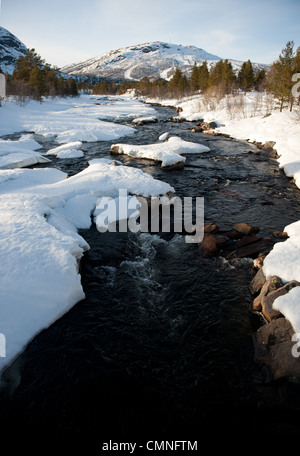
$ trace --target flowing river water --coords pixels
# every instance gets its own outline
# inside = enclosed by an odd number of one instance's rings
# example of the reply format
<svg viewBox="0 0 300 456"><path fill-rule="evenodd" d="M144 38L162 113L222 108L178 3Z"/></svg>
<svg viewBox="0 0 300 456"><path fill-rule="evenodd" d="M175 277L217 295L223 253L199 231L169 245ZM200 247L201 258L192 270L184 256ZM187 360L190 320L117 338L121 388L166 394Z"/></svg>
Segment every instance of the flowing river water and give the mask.
<svg viewBox="0 0 300 456"><path fill-rule="evenodd" d="M100 454L103 442L132 442L161 439L191 440L212 445L231 443L239 436L245 437L246 446L262 428L272 436L283 431L292 436L296 431L294 416L298 409L294 403L300 392L287 384L265 385L259 369L253 361L252 334L262 322L260 316L252 312L248 286L253 277L252 260L227 261L219 257L206 259L201 256L197 245L185 243L183 236L133 233L100 233L93 227L80 233L92 247L81 262L82 284L87 297L53 325L36 336L7 374L7 387L0 395L1 433L8 438L12 430L16 437L10 441L11 448L23 448L27 439L32 443L38 436L46 447L54 442L60 449L64 443L70 451L82 445L89 450L85 454ZM224 229L231 229L234 223L243 222L260 227L261 236L271 237L274 230L283 230L286 225L300 219L300 204L299 191L278 167L277 161L266 154L258 156L247 152L256 148L251 144L223 137L191 132L192 123L178 123L167 120L175 114L173 109L157 107L159 123L136 127L136 134L118 141L139 144L154 143L162 133L167 131L184 139L209 145L211 152L188 156L183 171L165 171L155 162L121 156L117 158L127 165L140 168L154 177L170 183L178 196L205 197L205 220L214 222ZM84 159L59 160L54 158L51 164L72 175L84 169L91 158L110 157L110 142L84 143Z"/></svg>

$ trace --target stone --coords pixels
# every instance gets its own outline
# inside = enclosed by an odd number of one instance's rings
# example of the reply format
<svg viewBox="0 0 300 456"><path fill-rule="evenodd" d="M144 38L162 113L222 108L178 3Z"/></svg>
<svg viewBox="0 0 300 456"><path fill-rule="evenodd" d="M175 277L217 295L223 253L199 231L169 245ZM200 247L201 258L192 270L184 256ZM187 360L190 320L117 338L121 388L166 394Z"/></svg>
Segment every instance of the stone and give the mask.
<svg viewBox="0 0 300 456"><path fill-rule="evenodd" d="M216 224L212 222L204 222L204 232L207 233L215 234L219 232L219 226Z"/></svg>
<svg viewBox="0 0 300 456"><path fill-rule="evenodd" d="M217 123L213 121L212 121L208 123L209 128L213 129L217 128Z"/></svg>
<svg viewBox="0 0 300 456"><path fill-rule="evenodd" d="M273 234L274 237L281 239L285 239L289 238L288 234L286 232L278 231L274 231Z"/></svg>
<svg viewBox="0 0 300 456"><path fill-rule="evenodd" d="M274 244L274 243L271 239L265 238L261 238L261 239L249 245L246 245L237 249L230 253L226 257L227 259L242 258L254 258L263 253L269 252L272 248Z"/></svg>
<svg viewBox="0 0 300 456"><path fill-rule="evenodd" d="M215 236L213 234L209 233L204 233L204 237L201 243L198 244L200 250L204 256L204 257L209 258L213 256L217 252L218 248Z"/></svg>
<svg viewBox="0 0 300 456"><path fill-rule="evenodd" d="M255 362L264 367L265 381L268 382L284 379L300 379L300 364L299 359L293 356L292 351L293 345L292 338L294 331L290 323L284 318L283 317L273 320L269 323L262 326L258 330L253 336L254 348L254 358Z"/></svg>
<svg viewBox="0 0 300 456"><path fill-rule="evenodd" d="M114 146L112 145L110 149L110 153L113 154L122 154L120 147L115 145Z"/></svg>
<svg viewBox="0 0 300 456"><path fill-rule="evenodd" d="M261 256L260 256L254 259L253 263L253 267L257 269L261 269L263 265L264 261L265 255Z"/></svg>
<svg viewBox="0 0 300 456"><path fill-rule="evenodd" d="M240 232L245 235L255 234L259 232L259 229L260 228L249 225L246 223L236 223L233 227L235 230Z"/></svg>
<svg viewBox="0 0 300 456"><path fill-rule="evenodd" d="M246 246L254 243L262 239L260 236L257 236L253 234L249 235L248 235L239 240L237 240L235 244L235 248L238 248Z"/></svg>
<svg viewBox="0 0 300 456"><path fill-rule="evenodd" d="M249 289L252 295L259 293L266 281L266 277L262 269L259 269L252 281L250 282Z"/></svg>
<svg viewBox="0 0 300 456"><path fill-rule="evenodd" d="M267 294L263 296L261 302L262 312L267 321L269 322L274 319L279 317L281 314L279 311L273 308L273 303L278 297L286 294L293 288L300 285L298 281L293 280L287 283L281 287L276 289L273 291L269 291Z"/></svg>
<svg viewBox="0 0 300 456"><path fill-rule="evenodd" d="M254 299L253 304L253 310L260 311L262 311L262 301L263 297L267 295L269 293L283 286L282 282L280 278L276 276L273 276L264 283L258 296Z"/></svg>
<svg viewBox="0 0 300 456"><path fill-rule="evenodd" d="M164 170L169 171L176 170L180 170L184 168L184 162L177 162L172 165L166 166L164 166L160 167Z"/></svg>

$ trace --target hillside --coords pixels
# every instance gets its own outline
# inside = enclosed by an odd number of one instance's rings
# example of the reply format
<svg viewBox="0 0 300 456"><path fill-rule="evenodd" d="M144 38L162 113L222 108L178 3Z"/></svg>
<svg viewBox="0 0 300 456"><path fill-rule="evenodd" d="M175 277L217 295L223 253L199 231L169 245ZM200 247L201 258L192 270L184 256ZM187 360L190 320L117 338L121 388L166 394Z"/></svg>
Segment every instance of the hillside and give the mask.
<svg viewBox="0 0 300 456"><path fill-rule="evenodd" d="M0 27L0 67L3 73L7 73L11 74L13 73L16 60L21 56L24 56L26 53L26 46L15 36L3 27Z"/></svg>
<svg viewBox="0 0 300 456"><path fill-rule="evenodd" d="M157 41L114 50L82 62L65 66L60 70L64 73L81 76L93 76L117 80L123 79L130 80L139 80L144 77L148 77L151 79L163 78L169 80L178 66L184 72L189 72L192 68L195 62L199 64L206 60L209 67L218 61L223 59L216 55L211 54L200 48L193 46L184 46ZM239 70L243 62L235 60L230 60L235 71ZM264 67L266 65L253 64L254 70Z"/></svg>

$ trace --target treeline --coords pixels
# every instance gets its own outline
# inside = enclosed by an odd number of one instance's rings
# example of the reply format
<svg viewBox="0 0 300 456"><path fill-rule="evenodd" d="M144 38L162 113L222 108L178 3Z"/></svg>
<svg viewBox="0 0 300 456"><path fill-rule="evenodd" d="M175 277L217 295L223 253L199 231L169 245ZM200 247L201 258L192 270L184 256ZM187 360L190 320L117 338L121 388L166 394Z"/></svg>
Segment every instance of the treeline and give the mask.
<svg viewBox="0 0 300 456"><path fill-rule="evenodd" d="M120 85L105 83L99 83L94 86L90 87L94 94L121 94L125 92L129 89L135 89L137 95L147 96L155 98L167 98L188 96L199 92L204 93L210 92L222 96L232 93L243 91L256 90L260 92L266 91L273 94L275 98L280 99L280 110L282 110L285 104L288 104L291 111L295 100L292 94L292 88L295 83L292 79L293 74L300 73L300 47L294 52L294 42L290 40L280 54L278 60L273 63L268 71L261 69L255 71L250 60L242 64L241 68L237 74L228 60L221 60L209 68L206 61L199 65L195 63L189 77L177 68L171 80L167 81L162 79L151 81L146 76L137 82L128 82Z"/></svg>
<svg viewBox="0 0 300 456"><path fill-rule="evenodd" d="M100 82L91 88L94 94L118 94L123 93L129 89L135 89L137 95L148 96L155 98L164 98L188 96L200 91L203 93L209 89L214 89L220 94L227 94L239 89L247 90L254 88L257 90L265 90L264 84L266 76L265 71L261 70L255 73L251 61L249 60L243 64L237 76L231 64L228 60L221 60L209 69L206 60L200 66L195 63L190 76L185 75L178 67L175 71L173 76L170 81L162 79L152 81L147 77L142 78L139 82L129 82L119 85Z"/></svg>
<svg viewBox="0 0 300 456"><path fill-rule="evenodd" d="M19 57L16 63L15 69L11 77L6 73L6 89L7 95L14 95L20 97L20 98L27 97L39 100L44 96L47 97L78 96L78 90L76 82L72 77L65 79L59 74L57 69L52 67L48 64L36 53L34 49L28 49L26 55Z"/></svg>
<svg viewBox="0 0 300 456"><path fill-rule="evenodd" d="M95 83L76 82L72 77L63 78L59 71L48 64L36 53L34 49L28 50L25 56L18 59L12 76L6 75L7 85L6 89L7 95L40 99L44 96L49 97L77 96L80 91L100 95L108 95L123 94L129 89L135 89L137 96L147 96L153 98L178 98L199 93L216 95L221 97L231 93L239 93L243 91L256 90L262 92L266 91L272 93L280 102L280 110L288 104L291 111L296 98L292 94L292 88L295 83L292 78L294 74L300 73L300 47L294 52L294 41L289 41L281 52L277 61L273 63L268 71L254 69L250 60L243 63L238 73L234 71L232 64L227 60L220 60L210 68L205 60L201 65L194 64L191 72L187 76L178 67L169 81L162 79L151 81L147 76L138 81L129 81L121 83L111 82L106 80Z"/></svg>

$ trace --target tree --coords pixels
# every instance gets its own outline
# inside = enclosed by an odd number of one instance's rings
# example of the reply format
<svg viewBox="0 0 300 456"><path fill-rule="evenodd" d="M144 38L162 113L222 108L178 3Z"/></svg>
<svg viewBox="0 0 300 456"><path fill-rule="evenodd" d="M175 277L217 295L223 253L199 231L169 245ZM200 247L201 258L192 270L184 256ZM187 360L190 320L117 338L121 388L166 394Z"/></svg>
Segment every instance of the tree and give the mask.
<svg viewBox="0 0 300 456"><path fill-rule="evenodd" d="M254 73L252 64L250 60L247 60L249 61L243 63L238 75L238 82L241 88L242 89L246 91L252 88L254 84Z"/></svg>
<svg viewBox="0 0 300 456"><path fill-rule="evenodd" d="M198 91L200 87L199 84L199 67L198 67L196 62L195 62L193 67L190 79L190 87L193 92L196 91Z"/></svg>
<svg viewBox="0 0 300 456"><path fill-rule="evenodd" d="M170 89L174 95L180 95L180 96L184 95L184 94L187 89L189 85L188 81L185 75L183 75L179 68L176 68L175 72L169 84Z"/></svg>
<svg viewBox="0 0 300 456"><path fill-rule="evenodd" d="M227 60L221 60L217 62L210 72L210 85L215 87L223 94L227 94L231 92L234 83L236 79L231 63Z"/></svg>
<svg viewBox="0 0 300 456"><path fill-rule="evenodd" d="M203 93L206 89L207 90L209 83L209 77L210 77L208 68L207 63L205 60L199 68L198 74L199 88Z"/></svg>
<svg viewBox="0 0 300 456"><path fill-rule="evenodd" d="M267 89L275 94L273 95L280 100L280 111L281 113L285 102L291 102L291 110L292 108L292 97L291 92L293 83L292 78L294 66L294 50L293 52L294 42L289 40L285 47L279 56L279 59L273 63L269 72L268 77L268 84Z"/></svg>

